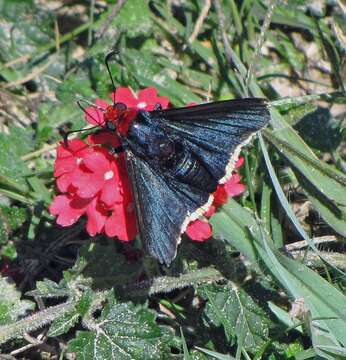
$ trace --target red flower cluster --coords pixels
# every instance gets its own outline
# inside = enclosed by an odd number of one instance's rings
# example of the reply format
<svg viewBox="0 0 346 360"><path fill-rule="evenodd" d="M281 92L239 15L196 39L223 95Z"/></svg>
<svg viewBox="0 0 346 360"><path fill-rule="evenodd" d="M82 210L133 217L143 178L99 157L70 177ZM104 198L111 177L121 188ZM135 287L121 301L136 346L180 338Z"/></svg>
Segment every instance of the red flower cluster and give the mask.
<svg viewBox="0 0 346 360"><path fill-rule="evenodd" d="M197 219L189 224L186 230L186 234L193 240L202 242L209 239L212 235L212 230L211 226L207 221L208 218L212 216L215 212L217 208L223 205L227 202L228 198L242 194L245 190L245 185L239 182L241 179L239 174L235 172L227 182L223 184L218 185L217 189L214 194L214 198L213 203L210 207L204 214L205 220L201 219ZM240 157L235 166L236 170L244 164L244 158Z"/></svg>
<svg viewBox="0 0 346 360"><path fill-rule="evenodd" d="M62 226L69 226L75 223L83 215L87 216L86 230L92 236L103 232L110 237L116 237L123 241L132 240L138 233L129 177L126 170L124 154L111 155L108 148L115 148L119 146L120 142L115 133L99 132L88 137L86 142L79 139L69 140L67 146L62 142L57 151L57 157L54 167L54 174L60 195L56 196L50 207L51 214L56 215L58 224ZM156 88L147 88L135 94L128 88L118 88L112 95L113 102L125 104L129 109L140 110L153 110L156 104L160 104L163 110L169 106L169 99L165 97L158 97ZM241 194L246 187L240 183L240 175L236 173L224 184L219 186L214 195L214 203L204 215L206 219L215 212L216 208L227 202L228 197ZM212 234L212 228L206 220L197 220L188 225L186 233L192 240L203 241L209 238ZM103 126L105 122L105 113L110 104L97 98L95 106L86 109L85 118L90 124ZM240 160L237 164L237 168L241 166L244 161Z"/></svg>

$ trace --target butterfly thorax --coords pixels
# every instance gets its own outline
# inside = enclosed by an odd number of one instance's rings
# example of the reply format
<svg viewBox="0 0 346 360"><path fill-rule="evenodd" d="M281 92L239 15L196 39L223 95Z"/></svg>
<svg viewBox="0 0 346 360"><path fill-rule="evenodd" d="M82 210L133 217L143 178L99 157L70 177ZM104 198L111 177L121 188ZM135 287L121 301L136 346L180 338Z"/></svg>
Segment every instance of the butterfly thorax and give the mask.
<svg viewBox="0 0 346 360"><path fill-rule="evenodd" d="M147 161L158 170L170 177L172 177L180 181L206 191L211 192L216 190L217 182L203 165L202 161L192 151L180 138L171 134L160 121L155 121L155 118L150 117L150 113L144 112L138 112L137 118L129 127L125 142L129 144L130 150L136 155Z"/></svg>

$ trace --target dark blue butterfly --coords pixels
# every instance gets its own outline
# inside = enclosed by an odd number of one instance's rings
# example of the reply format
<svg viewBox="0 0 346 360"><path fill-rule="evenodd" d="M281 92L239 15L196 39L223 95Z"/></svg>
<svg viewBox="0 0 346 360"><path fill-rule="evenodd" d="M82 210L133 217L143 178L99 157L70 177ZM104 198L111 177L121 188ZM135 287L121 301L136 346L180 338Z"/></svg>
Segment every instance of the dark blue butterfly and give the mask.
<svg viewBox="0 0 346 360"><path fill-rule="evenodd" d="M268 123L270 116L265 100L253 98L222 101L187 107L163 110L145 111L138 111L136 116L126 128L126 132L120 135L123 149L126 153L127 165L131 180L133 193L135 199L140 236L150 254L162 263L169 265L176 255L181 235L185 230L189 222L201 216L212 202L212 195L218 184L226 181L231 175L242 146L246 144L256 132Z"/></svg>

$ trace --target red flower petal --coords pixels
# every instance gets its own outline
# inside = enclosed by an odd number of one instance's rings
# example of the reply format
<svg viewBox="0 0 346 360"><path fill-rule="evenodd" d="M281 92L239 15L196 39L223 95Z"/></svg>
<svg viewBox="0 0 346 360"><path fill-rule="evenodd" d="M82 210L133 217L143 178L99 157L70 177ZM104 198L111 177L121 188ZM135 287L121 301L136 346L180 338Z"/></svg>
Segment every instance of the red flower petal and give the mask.
<svg viewBox="0 0 346 360"><path fill-rule="evenodd" d="M103 111L100 110L92 107L89 107L85 109L85 120L89 123L93 125L99 125L100 127L104 126L105 122L104 121L104 115Z"/></svg>
<svg viewBox="0 0 346 360"><path fill-rule="evenodd" d="M208 218L212 216L216 211L216 207L213 205L212 204L209 208L203 215Z"/></svg>
<svg viewBox="0 0 346 360"><path fill-rule="evenodd" d="M240 168L244 163L245 160L244 157L239 157L239 158L236 163L235 166L236 169Z"/></svg>
<svg viewBox="0 0 346 360"><path fill-rule="evenodd" d="M166 109L167 108L169 103L169 99L166 97L158 97L156 88L152 87L148 87L150 88L143 89L138 92L138 99L137 108L140 109L144 110L149 111L153 110L157 104L161 105L162 109Z"/></svg>
<svg viewBox="0 0 346 360"><path fill-rule="evenodd" d="M188 235L190 239L196 241L200 241L202 242L208 239L212 236L212 229L209 223L206 222L201 220L196 220L189 224L186 230L186 234Z"/></svg>
<svg viewBox="0 0 346 360"><path fill-rule="evenodd" d="M77 198L67 195L60 195L56 196L49 208L50 214L58 216L57 223L62 226L69 226L73 224L86 212L86 208L90 201L90 199L81 199Z"/></svg>
<svg viewBox="0 0 346 360"><path fill-rule="evenodd" d="M157 89L153 87L149 87L144 89L143 89L138 92L138 100L139 102L143 101L149 103L156 99L157 97Z"/></svg>
<svg viewBox="0 0 346 360"><path fill-rule="evenodd" d="M115 103L122 103L131 108L136 108L137 106L137 99L134 95L132 91L128 88L122 87L118 87L115 92L112 93L112 98Z"/></svg>
<svg viewBox="0 0 346 360"><path fill-rule="evenodd" d="M88 144L87 144L83 141L79 139L68 140L67 147L63 142L59 143L62 144L58 147L57 152L57 158L63 158L72 156L79 152L84 150L88 148Z"/></svg>
<svg viewBox="0 0 346 360"><path fill-rule="evenodd" d="M94 173L103 173L107 172L110 168L110 162L112 159L107 150L102 148L94 148L94 151L86 156L83 160L83 164L91 171Z"/></svg>
<svg viewBox="0 0 346 360"><path fill-rule="evenodd" d="M58 147L57 152L57 158L54 165L54 176L57 177L62 175L66 173L73 172L76 168L78 164L84 156L92 151L89 145L78 139L73 140L68 142L68 146L62 145Z"/></svg>
<svg viewBox="0 0 346 360"><path fill-rule="evenodd" d="M59 177L56 181L57 189L58 187L59 191L63 193L68 192L68 189L72 183L72 177L70 172Z"/></svg>
<svg viewBox="0 0 346 360"><path fill-rule="evenodd" d="M101 233L104 227L105 223L107 219L108 213L98 201L97 197L95 197L89 205L86 212L87 216L87 221L86 230L90 236L94 236L99 233Z"/></svg>
<svg viewBox="0 0 346 360"><path fill-rule="evenodd" d="M78 158L71 155L69 157L63 158L57 158L54 165L54 177L58 177L64 174L72 172L76 167Z"/></svg>
<svg viewBox="0 0 346 360"><path fill-rule="evenodd" d="M239 174L235 173L236 174L233 174L231 178L224 184L224 188L227 193L229 197L237 196L241 194L245 191L246 187L244 184L240 183L241 178Z"/></svg>
<svg viewBox="0 0 346 360"><path fill-rule="evenodd" d="M126 206L120 205L114 206L112 215L107 219L105 226L105 232L107 236L112 237L118 237L120 240L125 241L133 240L138 233L135 214L133 207Z"/></svg>
<svg viewBox="0 0 346 360"><path fill-rule="evenodd" d="M97 106L103 108L101 109L106 109L109 105L109 103L101 99L96 99L95 103L96 105Z"/></svg>
<svg viewBox="0 0 346 360"><path fill-rule="evenodd" d="M101 191L100 200L108 207L110 207L116 203L121 203L123 199L123 197L120 192L119 189L119 182L116 178L112 178L114 179L105 182Z"/></svg>
<svg viewBox="0 0 346 360"><path fill-rule="evenodd" d="M214 199L213 204L215 207L219 207L226 203L228 198L228 195L225 189L224 190L224 185L218 185L217 189L214 194Z"/></svg>
<svg viewBox="0 0 346 360"><path fill-rule="evenodd" d="M97 173L87 172L80 168L78 168L73 174L72 181L72 185L77 188L76 192L79 197L84 198L91 198L95 196L101 190L104 183L104 178L102 173Z"/></svg>

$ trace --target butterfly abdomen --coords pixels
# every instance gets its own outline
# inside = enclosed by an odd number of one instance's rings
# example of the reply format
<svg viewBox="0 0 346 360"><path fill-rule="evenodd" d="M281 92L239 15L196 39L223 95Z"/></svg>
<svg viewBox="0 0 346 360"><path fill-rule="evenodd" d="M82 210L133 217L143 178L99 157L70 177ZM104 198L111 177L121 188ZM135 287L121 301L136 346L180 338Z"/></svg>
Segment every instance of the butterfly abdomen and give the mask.
<svg viewBox="0 0 346 360"><path fill-rule="evenodd" d="M208 171L203 165L196 155L190 150L186 148L182 148L178 155L176 156L175 161L174 167L173 176L180 181L206 191L211 192L215 191L217 184L211 175Z"/></svg>

